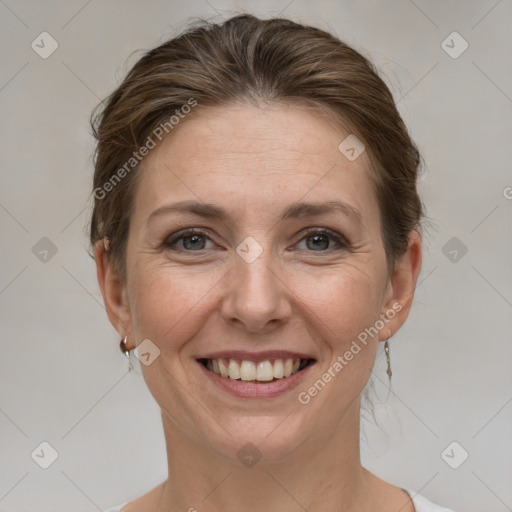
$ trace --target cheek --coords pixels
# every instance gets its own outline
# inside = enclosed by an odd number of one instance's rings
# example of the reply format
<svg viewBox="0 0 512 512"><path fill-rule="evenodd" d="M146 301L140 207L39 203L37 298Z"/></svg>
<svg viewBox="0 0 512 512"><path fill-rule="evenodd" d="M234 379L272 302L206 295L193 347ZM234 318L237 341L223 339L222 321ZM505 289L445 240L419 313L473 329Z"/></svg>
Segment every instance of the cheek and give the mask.
<svg viewBox="0 0 512 512"><path fill-rule="evenodd" d="M304 306L302 314L308 318L318 332L317 336L326 341L333 351L341 351L366 328L374 323L378 317L380 309L379 280L370 268L352 267L347 266L343 268L338 268L328 273L309 273L307 277L297 278L291 288L295 290L299 300Z"/></svg>
<svg viewBox="0 0 512 512"><path fill-rule="evenodd" d="M174 351L194 336L204 322L203 316L207 314L207 306L215 292L215 286L220 283L225 272L217 270L201 271L196 267L181 268L176 267L141 263L134 270L132 277L131 310L134 333L138 341L149 337L163 352Z"/></svg>
<svg viewBox="0 0 512 512"><path fill-rule="evenodd" d="M344 271L339 268L336 276L332 275L322 280L312 280L307 291L310 323L307 330L314 329L309 335L316 340L321 356L318 369L301 387L298 398L302 405L312 404L312 411L316 411L311 417L324 414L329 425L335 429L340 417L360 394L368 382L374 365L378 343L378 337L372 328L379 318L381 304L379 292L379 274L373 274L368 266L365 273L360 267ZM323 411L329 411L326 415Z"/></svg>

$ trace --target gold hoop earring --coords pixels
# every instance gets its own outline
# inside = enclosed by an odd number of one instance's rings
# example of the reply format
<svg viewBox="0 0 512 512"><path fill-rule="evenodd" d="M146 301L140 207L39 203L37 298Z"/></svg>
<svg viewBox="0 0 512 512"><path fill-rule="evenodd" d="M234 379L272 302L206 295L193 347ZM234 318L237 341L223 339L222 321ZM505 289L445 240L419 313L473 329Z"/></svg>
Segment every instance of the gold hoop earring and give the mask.
<svg viewBox="0 0 512 512"><path fill-rule="evenodd" d="M127 357L129 365L128 372L130 372L133 368L130 358L130 351L127 347L127 344L128 336L125 336L122 340L121 338L120 344L119 346L122 353Z"/></svg>

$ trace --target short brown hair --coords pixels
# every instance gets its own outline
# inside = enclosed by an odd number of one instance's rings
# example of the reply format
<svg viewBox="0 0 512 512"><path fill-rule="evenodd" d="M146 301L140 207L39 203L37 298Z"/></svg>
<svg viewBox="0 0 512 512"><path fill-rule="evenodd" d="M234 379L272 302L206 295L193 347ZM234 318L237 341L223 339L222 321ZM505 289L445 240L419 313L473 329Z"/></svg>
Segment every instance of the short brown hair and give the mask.
<svg viewBox="0 0 512 512"><path fill-rule="evenodd" d="M91 118L92 133L97 140L93 189L105 191L105 184L112 183L104 197L95 196L90 228L90 241L92 246L105 237L109 240L109 261L112 268L126 280L126 248L139 164L115 183L111 180L142 146L154 130L193 98L199 105L214 106L243 101L289 101L306 102L326 109L364 143L372 166L370 175L374 185L381 218L381 233L389 270L393 270L395 260L405 252L411 231L420 230L423 208L416 186L421 157L400 116L390 91L369 60L347 44L325 31L281 18L263 20L249 14L240 14L218 24L201 19L178 36L145 53L131 69L119 87L95 109Z"/></svg>

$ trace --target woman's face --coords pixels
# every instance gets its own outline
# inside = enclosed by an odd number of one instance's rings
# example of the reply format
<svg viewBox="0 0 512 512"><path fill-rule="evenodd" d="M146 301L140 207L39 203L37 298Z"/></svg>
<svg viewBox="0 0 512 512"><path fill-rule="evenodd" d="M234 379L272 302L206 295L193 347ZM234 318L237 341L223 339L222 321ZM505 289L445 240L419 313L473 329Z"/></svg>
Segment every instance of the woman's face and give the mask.
<svg viewBox="0 0 512 512"><path fill-rule="evenodd" d="M167 139L146 156L134 201L127 250L127 284L120 285L119 302L111 301L111 308L117 315L120 335L128 334L131 347L144 341L159 349L141 367L145 380L175 438L181 437L233 458L246 443L253 443L268 459L278 459L303 445L309 446L340 433L348 424L341 419L359 416L359 397L372 372L378 342L394 334L407 316L418 270L405 258L402 272L394 281L387 274L377 201L369 176L369 161L365 152L352 161L337 148L349 134L317 111L304 106L279 104L263 109L247 105L202 108L176 126ZM290 376L284 376L296 359L307 367ZM187 202L177 210L169 207ZM184 232L194 227L196 234ZM236 380L239 371L245 379Z"/></svg>

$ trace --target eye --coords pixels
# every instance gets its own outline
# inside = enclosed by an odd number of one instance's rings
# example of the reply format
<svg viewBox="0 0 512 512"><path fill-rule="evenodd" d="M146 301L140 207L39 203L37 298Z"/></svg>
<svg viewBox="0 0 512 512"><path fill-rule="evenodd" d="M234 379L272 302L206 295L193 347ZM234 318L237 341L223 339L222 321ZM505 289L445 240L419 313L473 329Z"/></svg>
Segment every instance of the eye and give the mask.
<svg viewBox="0 0 512 512"><path fill-rule="evenodd" d="M343 248L348 249L349 245L345 238L337 233L325 228L323 229L314 229L308 232L304 238L300 241L306 241L307 248L313 250L313 252L327 252L322 249L328 249L329 239L334 241L338 244L339 248ZM307 243L309 240L311 243Z"/></svg>
<svg viewBox="0 0 512 512"><path fill-rule="evenodd" d="M162 245L164 248L169 248L177 244L178 242L183 241L183 246L177 250L185 248L185 251L190 252L199 251L207 249L204 245L204 240L211 240L203 231L195 229L188 229L190 230L183 231L173 234L166 239Z"/></svg>

